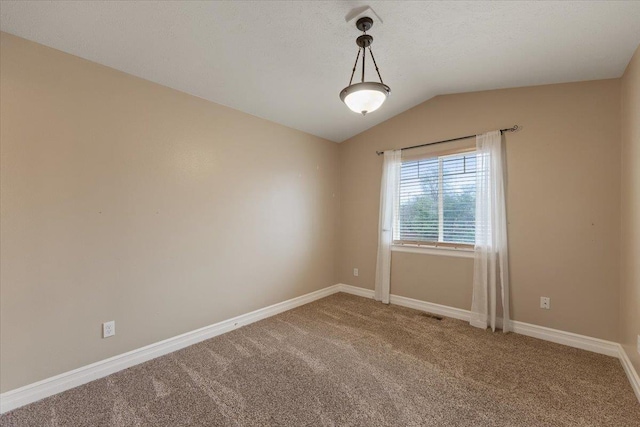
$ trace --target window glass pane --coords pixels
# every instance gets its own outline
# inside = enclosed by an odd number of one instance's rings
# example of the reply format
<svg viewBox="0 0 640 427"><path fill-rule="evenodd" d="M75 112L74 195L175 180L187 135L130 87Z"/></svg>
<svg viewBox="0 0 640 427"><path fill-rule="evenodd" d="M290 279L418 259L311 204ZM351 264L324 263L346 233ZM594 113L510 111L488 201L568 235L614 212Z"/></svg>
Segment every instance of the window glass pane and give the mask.
<svg viewBox="0 0 640 427"><path fill-rule="evenodd" d="M398 215L399 219L399 231L395 239L413 241L433 241L438 239L438 196L439 192L438 175L438 158L433 158L417 161L406 162L402 164Z"/></svg>
<svg viewBox="0 0 640 427"><path fill-rule="evenodd" d="M448 157L443 159L443 242L468 243L473 244L475 240L475 182L476 178L475 155L462 155Z"/></svg>
<svg viewBox="0 0 640 427"><path fill-rule="evenodd" d="M402 162L399 198L396 208L397 225L394 230L394 240L409 241L464 243L474 244L475 234L475 191L476 157L475 153L462 154Z"/></svg>

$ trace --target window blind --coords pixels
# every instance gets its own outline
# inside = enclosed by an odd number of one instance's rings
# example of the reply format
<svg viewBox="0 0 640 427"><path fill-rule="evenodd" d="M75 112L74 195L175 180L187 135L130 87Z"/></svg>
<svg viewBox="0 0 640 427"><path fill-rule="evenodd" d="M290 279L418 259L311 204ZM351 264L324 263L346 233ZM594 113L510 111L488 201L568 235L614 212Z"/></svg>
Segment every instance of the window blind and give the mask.
<svg viewBox="0 0 640 427"><path fill-rule="evenodd" d="M473 245L475 240L475 195L476 173L476 152L434 157L402 162L398 199L396 203L394 237L395 243L432 244L464 244Z"/></svg>

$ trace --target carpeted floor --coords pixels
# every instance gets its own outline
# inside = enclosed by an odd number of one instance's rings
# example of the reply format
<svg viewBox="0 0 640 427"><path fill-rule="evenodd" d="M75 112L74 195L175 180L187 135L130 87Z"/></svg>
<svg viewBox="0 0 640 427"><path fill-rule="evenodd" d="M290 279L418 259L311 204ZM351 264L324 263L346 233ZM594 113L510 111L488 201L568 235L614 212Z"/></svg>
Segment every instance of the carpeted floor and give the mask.
<svg viewBox="0 0 640 427"><path fill-rule="evenodd" d="M0 419L0 426L335 426L640 426L640 406L617 359L513 334L493 333L470 327L464 322L446 318L440 321L416 311L345 294L337 294L93 382L3 415Z"/></svg>

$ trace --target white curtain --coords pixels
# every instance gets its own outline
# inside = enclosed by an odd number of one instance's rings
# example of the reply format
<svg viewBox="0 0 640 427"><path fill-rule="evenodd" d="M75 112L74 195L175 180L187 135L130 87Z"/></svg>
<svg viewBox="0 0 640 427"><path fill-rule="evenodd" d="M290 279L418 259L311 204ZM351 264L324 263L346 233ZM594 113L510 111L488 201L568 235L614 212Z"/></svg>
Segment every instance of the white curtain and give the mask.
<svg viewBox="0 0 640 427"><path fill-rule="evenodd" d="M505 199L505 167L502 146L502 138L499 130L476 136L477 162L476 185L476 222L474 264L473 293L471 320L471 325L484 329L489 327L495 332L496 326L501 327L505 333L510 329L509 314L509 285L507 227Z"/></svg>
<svg viewBox="0 0 640 427"><path fill-rule="evenodd" d="M384 151L383 169L382 174L380 197L379 229L375 286L375 299L386 304L389 304L390 286L391 262L391 246L393 241L394 213L394 206L398 197L401 165L401 150Z"/></svg>

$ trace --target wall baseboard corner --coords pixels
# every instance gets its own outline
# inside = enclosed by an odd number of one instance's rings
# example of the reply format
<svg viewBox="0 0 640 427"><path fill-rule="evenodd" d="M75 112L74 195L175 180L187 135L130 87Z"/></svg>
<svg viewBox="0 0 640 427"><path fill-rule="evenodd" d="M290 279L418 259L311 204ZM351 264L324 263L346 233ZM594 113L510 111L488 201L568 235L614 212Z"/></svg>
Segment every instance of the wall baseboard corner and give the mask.
<svg viewBox="0 0 640 427"><path fill-rule="evenodd" d="M624 348L622 345L618 344L619 350L619 358L625 372L631 384L633 390L640 404L640 376L635 369Z"/></svg>

